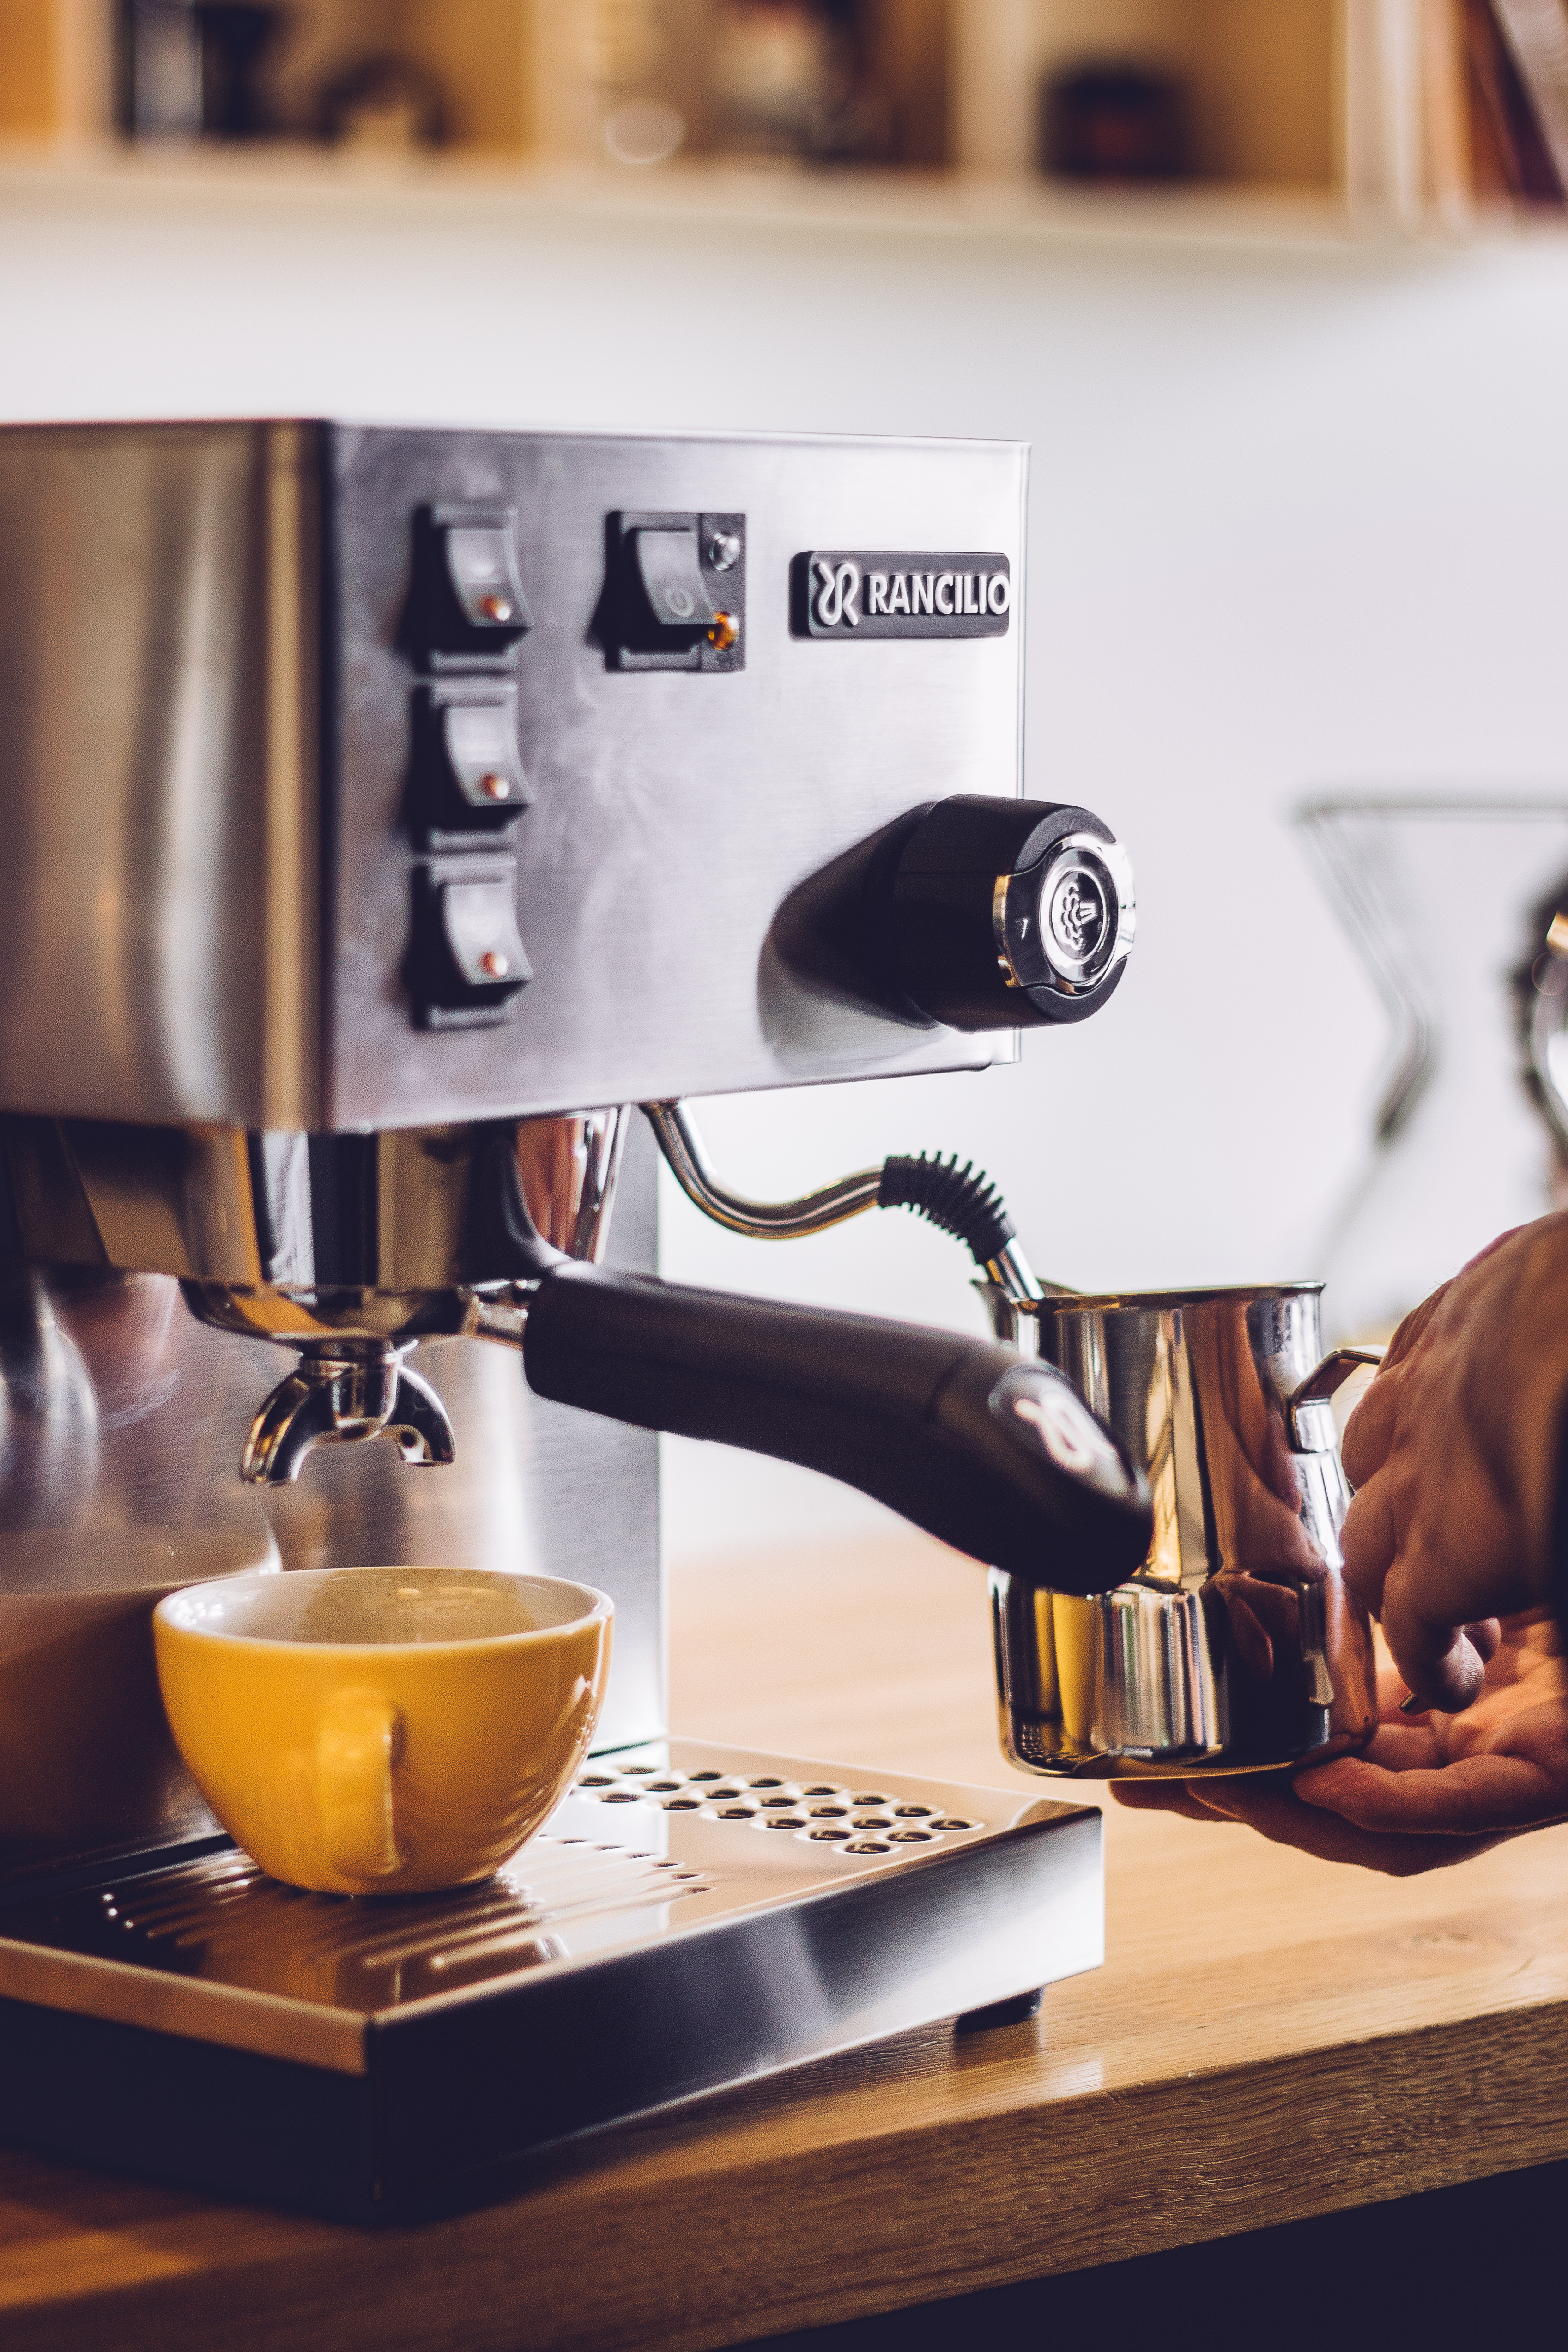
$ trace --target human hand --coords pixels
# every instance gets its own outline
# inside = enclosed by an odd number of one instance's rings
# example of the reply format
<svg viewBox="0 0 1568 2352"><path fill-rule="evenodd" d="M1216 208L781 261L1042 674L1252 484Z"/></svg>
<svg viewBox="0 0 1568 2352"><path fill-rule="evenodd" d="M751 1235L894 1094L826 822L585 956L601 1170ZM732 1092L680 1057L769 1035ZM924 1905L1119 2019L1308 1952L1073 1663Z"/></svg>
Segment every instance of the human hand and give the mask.
<svg viewBox="0 0 1568 2352"><path fill-rule="evenodd" d="M1379 1726L1366 1752L1298 1771L1114 1783L1113 1795L1134 1808L1174 1811L1194 1820L1242 1822L1269 1838L1323 1857L1402 1875L1444 1867L1471 1855L1519 1831L1568 1816L1568 1659L1552 1613L1543 1608L1505 1619L1477 1702L1458 1715L1431 1713L1415 1720L1402 1712L1403 1681L1397 1669L1385 1665L1379 1676Z"/></svg>
<svg viewBox="0 0 1568 2352"><path fill-rule="evenodd" d="M1503 1619L1476 1701L1458 1714L1431 1711L1414 1718L1404 1711L1397 1668L1379 1675L1379 1726L1367 1750L1297 1772L1292 1782L1299 1798L1368 1831L1392 1833L1482 1835L1541 1824L1568 1815L1568 1666L1561 1631L1551 1609L1539 1609Z"/></svg>
<svg viewBox="0 0 1568 2352"><path fill-rule="evenodd" d="M1531 1609L1549 1597L1551 1531L1563 1398L1568 1390L1568 1213L1559 1213L1500 1237L1401 1324L1380 1371L1350 1418L1342 1450L1347 1475L1356 1490L1342 1532L1346 1583L1382 1622L1391 1653L1412 1693L1427 1705L1456 1712L1475 1700L1496 1635L1495 1616Z"/></svg>

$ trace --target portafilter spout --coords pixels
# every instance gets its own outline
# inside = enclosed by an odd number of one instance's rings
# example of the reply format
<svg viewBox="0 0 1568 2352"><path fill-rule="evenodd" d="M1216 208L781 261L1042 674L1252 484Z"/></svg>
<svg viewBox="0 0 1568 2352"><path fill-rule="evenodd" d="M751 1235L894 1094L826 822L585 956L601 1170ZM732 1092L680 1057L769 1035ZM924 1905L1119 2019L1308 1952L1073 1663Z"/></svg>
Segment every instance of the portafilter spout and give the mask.
<svg viewBox="0 0 1568 2352"><path fill-rule="evenodd" d="M323 1443L360 1443L388 1434L409 1464L450 1464L456 1456L451 1422L437 1392L405 1360L419 1339L440 1336L491 1336L517 1343L523 1312L517 1286L504 1283L487 1288L387 1294L350 1288L319 1291L187 1281L182 1286L187 1304L198 1319L220 1329L298 1349L298 1363L267 1397L249 1429L239 1468L246 1483L284 1484L297 1480L308 1454Z"/></svg>
<svg viewBox="0 0 1568 2352"><path fill-rule="evenodd" d="M403 1362L404 1349L369 1339L308 1347L301 1353L297 1369L270 1393L252 1424L242 1456L240 1477L247 1483L282 1484L297 1479L306 1455L319 1443L359 1443L385 1433L393 1438L405 1463L450 1465L456 1454L451 1422L435 1390Z"/></svg>

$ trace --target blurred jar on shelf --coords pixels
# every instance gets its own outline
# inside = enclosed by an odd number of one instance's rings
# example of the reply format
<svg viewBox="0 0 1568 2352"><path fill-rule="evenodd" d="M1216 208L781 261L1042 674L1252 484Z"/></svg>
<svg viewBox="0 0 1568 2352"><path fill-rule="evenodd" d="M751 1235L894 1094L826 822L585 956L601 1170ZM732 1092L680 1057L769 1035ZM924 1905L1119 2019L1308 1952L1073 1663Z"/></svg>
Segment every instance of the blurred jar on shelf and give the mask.
<svg viewBox="0 0 1568 2352"><path fill-rule="evenodd" d="M729 152L821 162L873 162L886 159L890 142L890 98L880 68L873 12L865 0L716 0L712 75L718 143Z"/></svg>
<svg viewBox="0 0 1568 2352"><path fill-rule="evenodd" d="M685 149L688 139L689 62L683 54L693 11L680 8L679 0L593 0L586 17L582 64L594 97L601 149L613 163L642 168L664 163Z"/></svg>
<svg viewBox="0 0 1568 2352"><path fill-rule="evenodd" d="M446 134L446 107L442 87L428 71L393 52L353 56L333 70L319 88L315 110L317 134L327 143L378 155L405 153L442 145Z"/></svg>
<svg viewBox="0 0 1568 2352"><path fill-rule="evenodd" d="M134 140L254 139L267 136L277 129L267 79L286 32L287 12L280 6L252 4L252 0L120 0L115 18L116 119L120 131Z"/></svg>
<svg viewBox="0 0 1568 2352"><path fill-rule="evenodd" d="M1160 64L1126 58L1075 60L1047 76L1040 91L1040 162L1048 176L1099 185L1171 183L1191 176L1190 98L1184 79Z"/></svg>

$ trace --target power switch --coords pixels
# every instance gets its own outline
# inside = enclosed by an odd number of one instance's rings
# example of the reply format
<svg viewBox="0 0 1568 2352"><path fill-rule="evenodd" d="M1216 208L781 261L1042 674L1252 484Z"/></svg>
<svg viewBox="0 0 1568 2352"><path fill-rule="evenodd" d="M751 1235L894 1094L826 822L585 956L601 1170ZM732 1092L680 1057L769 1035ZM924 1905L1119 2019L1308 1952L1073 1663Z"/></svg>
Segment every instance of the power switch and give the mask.
<svg viewBox="0 0 1568 2352"><path fill-rule="evenodd" d="M492 1026L509 1017L512 1001L533 975L516 925L517 867L514 859L491 856L435 861L415 870L414 947L410 972L418 1022L425 1028Z"/></svg>
<svg viewBox="0 0 1568 2352"><path fill-rule="evenodd" d="M607 587L595 618L612 670L672 670L719 675L744 669L746 662L747 517L739 513L621 510L607 517Z"/></svg>
<svg viewBox="0 0 1568 2352"><path fill-rule="evenodd" d="M519 577L515 509L443 505L422 509L415 519L415 567L407 630L416 655L434 669L512 667L518 641L532 625Z"/></svg>
<svg viewBox="0 0 1568 2352"><path fill-rule="evenodd" d="M497 841L532 802L517 748L517 689L510 684L462 680L421 688L414 711L413 824L425 846L435 849L479 846L488 838Z"/></svg>
<svg viewBox="0 0 1568 2352"><path fill-rule="evenodd" d="M639 572L655 625L682 633L681 644L689 644L693 631L708 628L717 618L698 562L697 531L695 522L685 529L639 529L633 534Z"/></svg>

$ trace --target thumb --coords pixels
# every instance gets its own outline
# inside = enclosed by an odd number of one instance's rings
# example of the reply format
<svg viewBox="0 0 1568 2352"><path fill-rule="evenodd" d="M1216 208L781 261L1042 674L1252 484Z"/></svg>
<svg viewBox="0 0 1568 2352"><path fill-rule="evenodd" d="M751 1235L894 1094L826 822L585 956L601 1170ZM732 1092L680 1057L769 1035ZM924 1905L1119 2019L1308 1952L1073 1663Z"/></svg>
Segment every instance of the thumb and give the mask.
<svg viewBox="0 0 1568 2352"><path fill-rule="evenodd" d="M1485 1660L1467 1624L1446 1623L1425 1615L1400 1594L1385 1586L1382 1616L1383 1630L1392 1656L1411 1692L1427 1707L1456 1714L1470 1705L1481 1693Z"/></svg>

